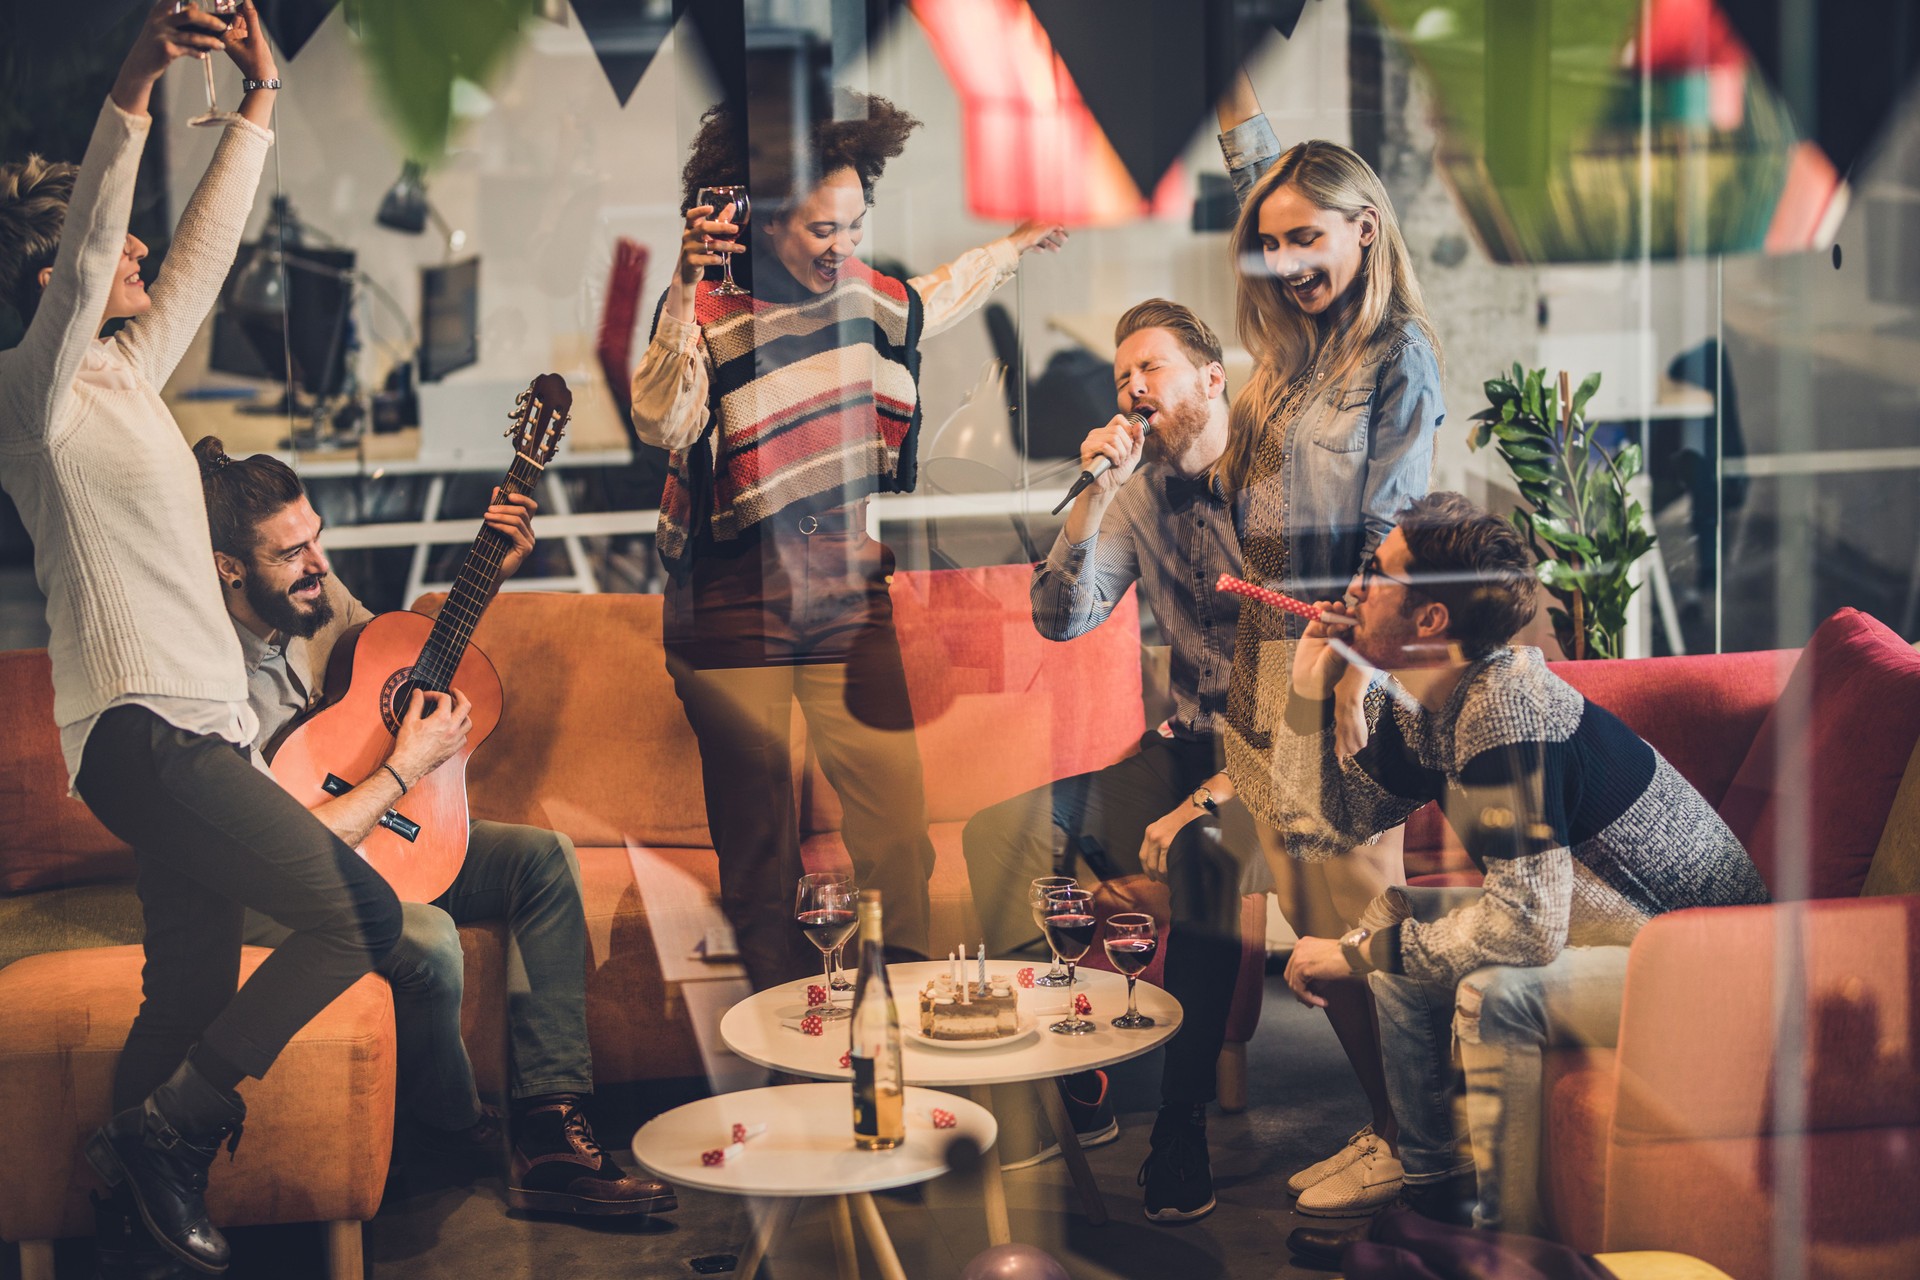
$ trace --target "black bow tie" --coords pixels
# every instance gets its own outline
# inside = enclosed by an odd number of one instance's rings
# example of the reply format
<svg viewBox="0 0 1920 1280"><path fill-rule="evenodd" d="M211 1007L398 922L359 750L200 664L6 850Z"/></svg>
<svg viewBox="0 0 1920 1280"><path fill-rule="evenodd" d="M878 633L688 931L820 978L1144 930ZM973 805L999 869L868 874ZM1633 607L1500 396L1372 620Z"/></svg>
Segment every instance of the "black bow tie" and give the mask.
<svg viewBox="0 0 1920 1280"><path fill-rule="evenodd" d="M1169 472L1164 478L1167 501L1170 508L1183 511L1198 499L1214 504L1218 499L1210 473L1190 478Z"/></svg>

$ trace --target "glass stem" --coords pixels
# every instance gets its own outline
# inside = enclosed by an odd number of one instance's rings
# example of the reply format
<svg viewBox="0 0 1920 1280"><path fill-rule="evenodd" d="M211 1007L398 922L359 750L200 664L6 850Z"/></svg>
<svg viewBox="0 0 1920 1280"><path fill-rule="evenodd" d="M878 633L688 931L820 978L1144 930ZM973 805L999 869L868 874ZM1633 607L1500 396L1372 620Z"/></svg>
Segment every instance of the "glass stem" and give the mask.
<svg viewBox="0 0 1920 1280"><path fill-rule="evenodd" d="M735 287L731 267L732 256L730 252L723 255L723 271L725 283L729 290Z"/></svg>
<svg viewBox="0 0 1920 1280"><path fill-rule="evenodd" d="M1067 977L1067 983L1068 1019L1069 1023L1077 1025L1080 1017L1076 1011L1074 988L1077 961L1066 961Z"/></svg>
<svg viewBox="0 0 1920 1280"><path fill-rule="evenodd" d="M826 997L825 1006L830 1010L833 1006L832 992L833 970L833 951L822 951L823 965L825 971L824 984L824 989Z"/></svg>
<svg viewBox="0 0 1920 1280"><path fill-rule="evenodd" d="M1061 975L1062 961L1057 951L1050 947L1052 962L1048 977L1057 980Z"/></svg>
<svg viewBox="0 0 1920 1280"><path fill-rule="evenodd" d="M205 74L208 108L208 114L214 114L217 110L215 82L211 58L203 56L202 61Z"/></svg>

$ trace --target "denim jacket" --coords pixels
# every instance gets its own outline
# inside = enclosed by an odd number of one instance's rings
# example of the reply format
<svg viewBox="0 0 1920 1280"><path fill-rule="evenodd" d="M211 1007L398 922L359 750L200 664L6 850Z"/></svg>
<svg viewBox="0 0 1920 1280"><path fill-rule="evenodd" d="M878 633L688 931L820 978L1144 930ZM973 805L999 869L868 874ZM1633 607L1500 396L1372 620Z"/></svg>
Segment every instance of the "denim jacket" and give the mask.
<svg viewBox="0 0 1920 1280"><path fill-rule="evenodd" d="M1379 343L1339 382L1314 386L1295 418L1279 475L1236 497L1236 518L1244 548L1263 537L1286 536L1291 547L1282 591L1306 599L1337 598L1394 524L1401 508L1429 490L1437 430L1445 417L1439 364L1434 350L1418 327L1410 324L1401 333ZM1243 201L1283 150L1263 114L1219 137L1237 199Z"/></svg>

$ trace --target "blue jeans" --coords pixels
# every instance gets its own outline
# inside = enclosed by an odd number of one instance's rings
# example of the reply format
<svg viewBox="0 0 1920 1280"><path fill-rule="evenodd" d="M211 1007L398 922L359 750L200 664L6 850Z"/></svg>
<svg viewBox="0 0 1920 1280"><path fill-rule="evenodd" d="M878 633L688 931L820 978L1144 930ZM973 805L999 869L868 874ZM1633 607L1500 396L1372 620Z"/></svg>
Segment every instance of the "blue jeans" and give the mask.
<svg viewBox="0 0 1920 1280"><path fill-rule="evenodd" d="M480 1103L461 1028L464 968L460 924L504 919L509 933L506 979L507 1020L511 1044L510 1091L514 1098L566 1092L592 1093L592 1067L585 1013L586 940L577 855L568 837L535 827L478 821L471 823L467 856L451 888L432 904L404 903L401 939L377 970L390 981L395 999L399 1106L416 1119L435 1128L458 1131L480 1118ZM246 941L275 946L281 929L250 914Z"/></svg>
<svg viewBox="0 0 1920 1280"><path fill-rule="evenodd" d="M1611 1047L1616 1043L1628 953L1625 946L1567 947L1547 966L1492 966L1469 973L1457 985L1430 983L1403 975L1375 973L1369 978L1376 1004L1388 1092L1400 1128L1399 1151L1409 1185L1431 1184L1473 1171L1477 1180L1476 1226L1539 1235L1548 1230L1539 1192L1544 1051L1553 1047ZM1457 891L1442 896L1415 888L1382 895L1405 903L1415 918L1435 918L1463 900ZM1472 1157L1463 1159L1452 1102L1452 1047L1457 1043L1467 1082L1465 1116Z"/></svg>

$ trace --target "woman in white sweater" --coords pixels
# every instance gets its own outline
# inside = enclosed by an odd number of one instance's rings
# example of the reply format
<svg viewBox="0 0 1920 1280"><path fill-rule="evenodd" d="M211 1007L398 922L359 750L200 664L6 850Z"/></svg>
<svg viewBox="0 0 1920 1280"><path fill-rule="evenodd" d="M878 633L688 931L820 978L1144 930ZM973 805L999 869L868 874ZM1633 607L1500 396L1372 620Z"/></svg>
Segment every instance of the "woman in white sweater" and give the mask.
<svg viewBox="0 0 1920 1280"><path fill-rule="evenodd" d="M195 458L159 394L206 315L233 261L272 137L267 128L277 84L272 53L251 2L230 28L198 10L160 0L126 60L78 169L34 159L0 168L0 277L28 324L20 345L0 355L0 478L33 537L37 580L47 600L56 715L72 786L107 828L135 848L145 927L144 1000L116 1072L113 1119L87 1143L88 1159L167 1252L206 1273L225 1270L230 1250L204 1209L205 1171L222 1140L236 1141L245 1110L235 1085L263 1074L292 1035L393 947L402 917L392 889L246 757L254 729L242 656L221 597ZM247 93L186 209L150 296L137 273L146 248L126 230L153 86L173 59L224 51L247 78ZM252 906L295 931L241 988L238 984L243 907ZM103 324L128 321L111 339L98 339Z"/></svg>

